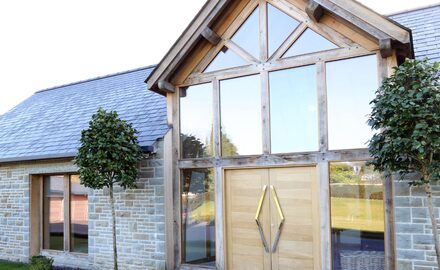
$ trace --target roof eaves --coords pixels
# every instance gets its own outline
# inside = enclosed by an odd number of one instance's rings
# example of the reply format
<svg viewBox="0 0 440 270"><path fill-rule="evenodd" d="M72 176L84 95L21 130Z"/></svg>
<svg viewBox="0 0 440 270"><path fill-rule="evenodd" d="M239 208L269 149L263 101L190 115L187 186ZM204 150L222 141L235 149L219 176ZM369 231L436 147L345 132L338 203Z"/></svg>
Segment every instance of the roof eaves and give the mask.
<svg viewBox="0 0 440 270"><path fill-rule="evenodd" d="M67 153L63 154L56 154L40 155L30 156L20 157L4 158L0 158L0 163L11 163L15 162L34 161L42 160L59 159L73 158L75 157L77 153Z"/></svg>

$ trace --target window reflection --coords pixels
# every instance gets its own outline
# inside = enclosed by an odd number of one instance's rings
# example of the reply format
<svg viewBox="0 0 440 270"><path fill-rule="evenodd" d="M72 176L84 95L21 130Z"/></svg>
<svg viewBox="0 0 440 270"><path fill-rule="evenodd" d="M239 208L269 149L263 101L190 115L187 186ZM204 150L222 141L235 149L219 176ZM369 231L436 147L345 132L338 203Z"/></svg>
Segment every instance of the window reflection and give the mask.
<svg viewBox="0 0 440 270"><path fill-rule="evenodd" d="M371 112L371 107L369 103L374 97L374 93L378 86L378 76L376 55L361 57L327 63L326 67L327 81L328 115L328 125L329 149L345 149L366 148L368 140L372 137L373 132L367 124L368 116Z"/></svg>
<svg viewBox="0 0 440 270"><path fill-rule="evenodd" d="M347 270L351 269L355 266L360 269L384 269L384 214L383 191L383 180L382 175L374 171L371 166L366 166L365 162L341 162L339 163L331 163L330 168L331 215L333 264L333 270Z"/></svg>
<svg viewBox="0 0 440 270"><path fill-rule="evenodd" d="M268 44L269 56L273 54L279 47L295 29L299 24L299 22L277 8L270 4L266 4L268 5Z"/></svg>
<svg viewBox="0 0 440 270"><path fill-rule="evenodd" d="M205 70L204 72L210 72L229 68L246 65L248 63L240 57L231 50L226 47L224 47L222 51L221 50L208 66Z"/></svg>
<svg viewBox="0 0 440 270"><path fill-rule="evenodd" d="M259 9L258 6L242 25L234 35L231 40L252 55L257 59L260 59L259 26Z"/></svg>
<svg viewBox="0 0 440 270"><path fill-rule="evenodd" d="M288 50L283 57L288 57L306 54L311 53L328 50L337 48L337 46L322 36L310 29L306 29L290 48Z"/></svg>
<svg viewBox="0 0 440 270"><path fill-rule="evenodd" d="M214 178L212 169L186 169L182 171L182 224L182 244L183 248L182 259L184 263L209 265L214 267L215 263L215 221L214 188Z"/></svg>
<svg viewBox="0 0 440 270"><path fill-rule="evenodd" d="M75 252L88 253L88 189L82 185L80 183L79 175L71 175L70 183L71 187L70 201L71 235L70 240L71 250L69 251Z"/></svg>
<svg viewBox="0 0 440 270"><path fill-rule="evenodd" d="M182 158L197 158L211 156L213 152L212 138L213 134L213 126L212 122L213 114L212 108L213 104L212 97L212 84L209 83L200 85L192 86L186 89L181 89L180 108L180 114L181 120L180 124L181 134L181 146Z"/></svg>
<svg viewBox="0 0 440 270"><path fill-rule="evenodd" d="M318 151L318 124L317 101L316 76L316 70L315 66L302 67L273 72L269 73L270 90L271 130L271 145L272 153L280 153L314 151Z"/></svg>
<svg viewBox="0 0 440 270"><path fill-rule="evenodd" d="M222 156L246 155L262 154L262 137L261 112L260 75L250 76L220 81L221 117L222 147Z"/></svg>
<svg viewBox="0 0 440 270"><path fill-rule="evenodd" d="M64 190L65 192L64 183L64 177L62 176L45 176L44 179L43 211L43 249L60 250L64 250Z"/></svg>

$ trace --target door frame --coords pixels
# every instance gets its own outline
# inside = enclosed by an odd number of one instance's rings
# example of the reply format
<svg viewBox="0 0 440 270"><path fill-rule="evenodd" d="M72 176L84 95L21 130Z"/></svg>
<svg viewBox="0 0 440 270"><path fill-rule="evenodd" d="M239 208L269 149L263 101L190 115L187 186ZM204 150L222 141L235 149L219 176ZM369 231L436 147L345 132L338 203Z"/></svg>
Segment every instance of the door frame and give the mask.
<svg viewBox="0 0 440 270"><path fill-rule="evenodd" d="M330 203L329 180L323 184L323 180L327 174L327 180L328 178L328 162L323 162L326 164L316 163L309 163L282 165L277 165L245 166L227 166L219 168L215 167L216 181L216 195L215 199L216 213L216 244L218 247L216 250L217 254L215 254L221 258L223 268L220 269L226 269L227 261L227 252L226 211L226 198L225 194L226 186L226 171L235 170L264 169L289 168L311 167L316 170L316 182L317 188L320 192L318 201L319 217L320 237L319 241L320 245L320 257L319 262L321 266L321 269L331 270L331 264L327 268L326 263L328 257L331 263L331 242L330 212L329 201ZM221 195L217 193L217 182L220 182L216 179L221 179ZM324 170L320 169L324 164L327 168ZM327 171L326 175L321 175L322 171ZM221 202L217 202L217 198L221 198ZM217 174L219 169L221 175ZM219 218L221 214L221 223ZM321 186L325 184L323 189ZM219 225L222 227L217 227Z"/></svg>

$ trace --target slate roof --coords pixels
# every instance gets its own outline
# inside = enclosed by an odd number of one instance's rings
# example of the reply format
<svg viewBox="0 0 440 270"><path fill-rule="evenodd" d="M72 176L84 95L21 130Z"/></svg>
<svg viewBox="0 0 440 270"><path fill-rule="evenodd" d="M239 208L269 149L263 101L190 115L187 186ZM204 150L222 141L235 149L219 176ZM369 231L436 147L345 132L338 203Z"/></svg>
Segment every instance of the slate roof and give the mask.
<svg viewBox="0 0 440 270"><path fill-rule="evenodd" d="M432 61L440 61L440 4L437 5L400 13L389 16L390 18L412 30L414 50L416 58L421 59L428 58Z"/></svg>
<svg viewBox="0 0 440 270"><path fill-rule="evenodd" d="M143 82L155 66L138 69L49 89L37 92L32 96L5 114L0 117L0 162L20 160L31 160L47 158L68 157L73 157L77 151L81 130L87 127L92 115L101 105L104 109L117 111L122 119L129 121L139 132L138 136L141 146L147 148L153 146L157 139L162 138L168 129L166 122L166 102L163 96L147 90L147 85Z"/></svg>

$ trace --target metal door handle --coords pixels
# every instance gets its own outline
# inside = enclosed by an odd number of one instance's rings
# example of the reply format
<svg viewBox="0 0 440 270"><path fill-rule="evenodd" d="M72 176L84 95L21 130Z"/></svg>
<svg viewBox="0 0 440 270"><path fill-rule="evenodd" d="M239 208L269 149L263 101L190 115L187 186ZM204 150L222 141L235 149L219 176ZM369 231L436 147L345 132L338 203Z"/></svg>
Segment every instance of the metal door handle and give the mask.
<svg viewBox="0 0 440 270"><path fill-rule="evenodd" d="M271 185L271 190L277 209L279 215L281 220L278 226L278 230L276 235L275 238L271 251L273 253L276 251L281 234L282 228L285 220L283 212L281 208L277 194L275 189L273 185Z"/></svg>
<svg viewBox="0 0 440 270"><path fill-rule="evenodd" d="M260 213L261 211L266 193L267 185L264 185L260 198L255 218L256 223L259 230L261 240L266 253L269 253L269 249L264 234L261 224L259 220Z"/></svg>

